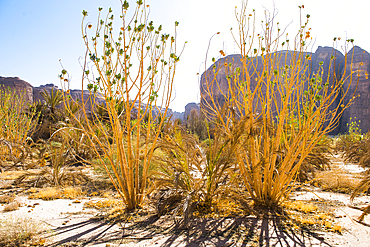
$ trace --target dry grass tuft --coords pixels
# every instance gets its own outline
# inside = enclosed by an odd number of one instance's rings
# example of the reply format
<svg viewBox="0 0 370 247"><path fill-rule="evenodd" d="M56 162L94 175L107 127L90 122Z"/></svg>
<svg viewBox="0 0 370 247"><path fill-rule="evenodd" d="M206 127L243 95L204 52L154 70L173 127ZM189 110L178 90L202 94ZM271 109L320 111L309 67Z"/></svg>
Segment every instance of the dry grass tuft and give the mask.
<svg viewBox="0 0 370 247"><path fill-rule="evenodd" d="M308 213L312 213L318 210L317 206L314 205L310 203L302 201L287 201L282 205L286 208L290 210L294 210L299 212Z"/></svg>
<svg viewBox="0 0 370 247"><path fill-rule="evenodd" d="M83 195L84 194L81 188L79 187L67 187L63 189L63 197L67 199L74 199L79 197Z"/></svg>
<svg viewBox="0 0 370 247"><path fill-rule="evenodd" d="M104 208L110 209L116 207L123 207L122 201L116 199L110 198L108 199L101 200L95 201L91 201L84 203L84 208L89 208L102 209L106 209Z"/></svg>
<svg viewBox="0 0 370 247"><path fill-rule="evenodd" d="M342 233L342 227L334 223L334 219L332 214L328 211L321 211L321 208L311 203L303 201L287 201L282 204L289 216L283 224L287 226L294 230L308 229L312 230L327 231Z"/></svg>
<svg viewBox="0 0 370 247"><path fill-rule="evenodd" d="M300 225L307 226L313 226L317 224L318 223L315 219L307 217L297 217L295 218Z"/></svg>
<svg viewBox="0 0 370 247"><path fill-rule="evenodd" d="M342 170L338 169L339 170L326 171L318 172L316 175L315 183L314 184L319 186L324 190L343 193L351 193L359 184L361 180L361 179L354 176Z"/></svg>
<svg viewBox="0 0 370 247"><path fill-rule="evenodd" d="M36 246L43 246L45 243L45 241L37 237L39 232L45 230L44 226L27 218L12 218L6 219L0 219L0 246L16 247L23 246L29 246L30 244Z"/></svg>
<svg viewBox="0 0 370 247"><path fill-rule="evenodd" d="M41 189L41 190L35 193L30 195L29 198L32 199L53 200L58 199L59 199L63 196L62 195L61 191L55 188L48 187L48 188Z"/></svg>
<svg viewBox="0 0 370 247"><path fill-rule="evenodd" d="M38 192L38 189L33 187L29 189L25 192L28 193L29 193L29 194Z"/></svg>
<svg viewBox="0 0 370 247"><path fill-rule="evenodd" d="M114 207L108 211L104 218L105 221L111 221L109 222L116 221L121 221L129 219L131 220L132 218L132 216L129 218L125 209L121 206L117 207Z"/></svg>
<svg viewBox="0 0 370 247"><path fill-rule="evenodd" d="M12 211L18 210L21 205L18 201L14 201L12 202L11 202L4 207L3 211L7 212Z"/></svg>
<svg viewBox="0 0 370 247"><path fill-rule="evenodd" d="M5 195L1 195L0 198L0 204L3 204L13 202L15 198L11 196Z"/></svg>
<svg viewBox="0 0 370 247"><path fill-rule="evenodd" d="M67 187L62 189L58 189L53 187L47 187L49 188L38 189L40 190L34 189L27 190L30 194L29 198L32 199L53 200L62 198L69 199L75 199L80 197L84 195L84 193L80 187Z"/></svg>
<svg viewBox="0 0 370 247"><path fill-rule="evenodd" d="M334 225L331 229L332 231L337 232L341 234L343 230L341 226L339 225Z"/></svg>
<svg viewBox="0 0 370 247"><path fill-rule="evenodd" d="M243 207L237 202L235 200L231 200L226 198L222 198L216 201L213 201L212 206L209 208L207 204L202 203L198 204L197 208L193 214L193 216L197 217L208 218L213 218L232 217L245 216L245 211Z"/></svg>

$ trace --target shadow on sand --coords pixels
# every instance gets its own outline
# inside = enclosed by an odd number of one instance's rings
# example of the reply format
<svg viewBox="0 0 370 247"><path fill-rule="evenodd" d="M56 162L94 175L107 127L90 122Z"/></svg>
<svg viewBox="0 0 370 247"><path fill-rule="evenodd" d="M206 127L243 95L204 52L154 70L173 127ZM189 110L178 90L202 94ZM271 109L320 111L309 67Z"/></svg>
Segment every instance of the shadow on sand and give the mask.
<svg viewBox="0 0 370 247"><path fill-rule="evenodd" d="M84 246L95 244L110 243L132 245L139 244L143 241L148 241L147 246L155 245L168 247L171 246L221 246L225 247L238 246L327 246L331 246L325 239L318 234L307 229L296 231L284 227L283 218L279 217L258 218L251 216L245 217L213 219L197 218L190 221L187 229L179 227L180 223L175 224L171 218L163 219L163 217L152 216L123 228L122 222L110 223L97 220L88 220L67 226L58 227L53 230L53 236L59 236L58 241L48 246Z"/></svg>

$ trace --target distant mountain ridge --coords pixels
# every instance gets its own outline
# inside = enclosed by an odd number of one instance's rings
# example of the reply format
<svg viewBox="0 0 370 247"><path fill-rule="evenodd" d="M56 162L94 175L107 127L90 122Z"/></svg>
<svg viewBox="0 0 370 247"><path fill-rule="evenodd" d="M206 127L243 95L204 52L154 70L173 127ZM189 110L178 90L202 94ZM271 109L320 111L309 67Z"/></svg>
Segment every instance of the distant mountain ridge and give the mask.
<svg viewBox="0 0 370 247"><path fill-rule="evenodd" d="M29 83L23 80L18 77L0 77L0 85L4 88L9 88L13 90L18 94L25 91L25 97L27 102L30 103L38 101L43 101L44 99L40 93L46 89L50 94L51 90L61 90L53 84L47 84L36 87L34 87ZM168 116L172 115L172 120L179 119L183 120L184 113L176 112L168 108ZM74 100L79 99L77 100L82 100L82 90L75 89L70 91L70 95ZM83 90L84 95L83 99L84 98L85 103L89 97L91 93L87 90ZM96 100L98 104L99 104L105 101L97 96ZM86 103L86 109L91 112L91 105Z"/></svg>
<svg viewBox="0 0 370 247"><path fill-rule="evenodd" d="M327 76L333 77L335 71L336 76L349 72L344 69L352 66L356 69L361 65L361 74L354 73L352 79L352 83L346 96L344 99L344 103L348 102L351 98L357 87L356 95L360 95L350 107L345 110L339 121L338 127L330 133L334 135L340 133L344 133L348 131L347 123L350 123L350 118L354 119L355 117L360 129L364 133L370 130L370 78L365 74L370 74L370 54L366 51L357 46L353 47L347 54L353 54L353 59L348 59L346 64L344 64L344 55L339 51L331 47L323 47L319 46L317 50L313 53L306 53L311 56L310 67L310 71L317 71L320 61L324 62L323 67L324 71L328 70L331 57L334 53L336 65L329 75L324 73L323 81L327 80ZM226 62L231 63L236 67L240 67L240 55L234 54L220 59L212 65L202 74L200 82L200 88L201 100L200 104L196 103L190 103L185 106L185 112L176 112L169 109L168 116L172 115L172 120L179 119L186 121L187 117L192 109L199 111L202 104L207 97L204 92L206 75L211 80L213 77L213 65L219 68ZM39 93L45 89L50 92L52 88L58 89L58 87L52 84L48 84L37 87L34 87L29 83L17 77L0 77L0 84L4 87L8 87L19 93L24 90L26 99L29 103L39 100L44 100ZM221 68L217 74L217 78L220 83L220 88L216 87L212 95L220 102L224 101L221 91L225 92L229 89L226 78L225 71ZM82 90L71 90L70 93L74 99L82 99ZM89 94L89 90L84 90L84 99L88 98ZM348 79L343 86L348 87ZM333 104L333 107L337 107L338 101ZM278 51L281 52L290 52L288 51ZM105 100L101 99L102 103ZM288 60L290 59L288 53Z"/></svg>

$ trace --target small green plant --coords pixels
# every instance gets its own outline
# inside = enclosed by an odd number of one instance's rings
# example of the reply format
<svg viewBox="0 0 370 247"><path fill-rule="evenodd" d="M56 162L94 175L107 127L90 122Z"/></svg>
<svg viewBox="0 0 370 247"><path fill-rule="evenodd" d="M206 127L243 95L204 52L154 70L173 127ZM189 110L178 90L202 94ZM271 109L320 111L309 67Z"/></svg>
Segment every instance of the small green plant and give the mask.
<svg viewBox="0 0 370 247"><path fill-rule="evenodd" d="M347 122L348 132L349 135L355 137L353 138L358 138L362 136L361 133L361 129L359 128L359 124L361 121L360 119L357 123L356 118L357 117L354 117L354 121L352 121L352 117L350 117L350 121L348 124Z"/></svg>
<svg viewBox="0 0 370 247"><path fill-rule="evenodd" d="M340 135L339 135L337 140L335 146L336 151L343 152L343 156L348 160L351 160L349 153L352 153L353 149L352 150L352 145L359 142L363 139L362 131L359 127L360 119L357 123L356 118L356 116L353 121L351 116L350 118L350 122L346 124L348 128L348 133Z"/></svg>

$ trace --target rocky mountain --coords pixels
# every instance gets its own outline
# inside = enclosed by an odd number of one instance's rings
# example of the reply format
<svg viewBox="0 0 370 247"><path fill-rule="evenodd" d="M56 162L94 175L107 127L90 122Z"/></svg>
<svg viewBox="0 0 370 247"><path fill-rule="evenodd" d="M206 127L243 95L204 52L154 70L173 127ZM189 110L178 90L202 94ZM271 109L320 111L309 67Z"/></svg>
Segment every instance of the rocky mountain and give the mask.
<svg viewBox="0 0 370 247"><path fill-rule="evenodd" d="M345 110L339 121L338 127L329 134L334 134L343 133L348 131L347 123L352 119L361 120L360 127L364 133L370 130L370 109L368 109L370 105L370 81L366 74L370 74L370 54L356 46L348 52L348 58L345 62L345 56L339 51L330 47L320 47L313 53L295 54L290 51L279 51L272 55L282 58L276 60L275 64L272 65L273 69L279 69L283 66L291 64L293 55L301 55L300 57L303 62L307 62L309 67L306 71L306 76L311 76L318 71L320 62L323 62L322 68L324 72L322 76L323 81L342 80L348 76L351 66L353 71L359 70L359 73L356 72L352 74L352 80L348 77L344 84L344 88L349 87L349 91L344 99L344 103L348 102L357 88L356 95L360 95L350 107ZM201 101L201 107L206 108L211 98L215 99L220 108L225 101L225 97L231 97L230 92L234 85L232 80L228 80L226 76L237 67L242 67L241 56L237 54L233 54L222 58L217 61L202 74L200 83ZM251 82L256 81L258 73L262 73L262 57L257 57L248 65L248 69L255 72L250 74L250 78ZM207 87L216 78L219 83L219 87L213 87L209 91ZM339 96L334 102L329 110L340 106ZM254 86L252 82L251 89L253 92ZM311 60L306 60L308 54ZM241 75L238 80L243 80ZM334 59L330 63L332 56ZM328 72L330 65L330 74Z"/></svg>
<svg viewBox="0 0 370 247"><path fill-rule="evenodd" d="M32 85L25 81L17 77L1 77L0 75L0 86L5 89L10 88L8 89L15 90L16 94L20 95L21 93L25 93L25 97L26 101L31 102L33 102L33 89Z"/></svg>
<svg viewBox="0 0 370 247"><path fill-rule="evenodd" d="M313 53L306 53L301 56L304 62L308 62L309 66L306 76L312 76L319 68L319 62L323 62L322 68L325 73L322 74L323 81L341 80L349 75L350 68L358 71L344 81L344 87L349 89L343 103L349 102L355 91L358 96L350 107L346 109L339 120L338 127L329 134L345 133L349 130L347 124L352 116L352 122L355 117L362 132L367 132L370 128L370 80L368 76L370 73L370 54L366 51L355 45L348 53L349 60L345 61L345 56L339 51L331 47L320 47ZM202 108L206 107L206 102L213 98L221 107L225 101L225 97L230 97L229 88L234 86L231 79L230 86L226 77L229 71L242 66L240 59L240 55L234 54L222 58L217 61L204 72L201 77L200 86L201 100L200 104L196 103L191 103L187 104L183 113L175 112L169 109L168 115L172 115L172 120L179 119L186 121L187 117L193 109L200 110L200 105ZM0 77L0 86L13 89L18 93L25 92L26 100L31 103L38 100L44 100L39 92L46 90L50 92L52 88L57 89L59 88L52 84L48 84L37 87L33 87L27 82L17 77ZM275 63L273 68L278 68L291 64L293 53L290 51L280 51L276 53L282 58ZM257 57L249 66L257 72L251 75L251 81L255 81L257 74L262 71L262 57ZM213 87L212 90L207 90L207 82L212 81L215 77L220 84L220 87ZM82 90L71 90L70 93L74 99L82 99ZM331 108L340 107L339 96L335 101ZM86 101L89 97L89 92L84 89L84 100ZM101 99L97 99L98 103L105 102ZM310 56L310 61L307 61L306 55ZM86 107L91 111L91 104ZM332 56L335 59L330 63ZM217 74L213 73L216 68ZM330 74L328 72L330 65Z"/></svg>
<svg viewBox="0 0 370 247"><path fill-rule="evenodd" d="M47 84L36 87L33 86L27 82L17 77L0 77L0 87L7 88L17 91L16 92L19 96L22 92L26 92L25 96L28 103L31 103L39 101L43 103L44 99L40 93L44 91L51 92L51 90L62 90L53 84ZM92 110L92 106L91 102L92 98L88 90L83 90L83 99L86 104L86 108L88 112ZM82 101L82 90L70 90L69 94L70 94L73 99L76 100ZM183 113L178 112L168 109L167 115L169 116L172 115L172 120L179 119L183 120ZM100 104L105 102L101 97L95 97L95 103ZM154 114L158 114L160 112L165 112L161 109L154 112ZM141 108L145 107L145 103Z"/></svg>

